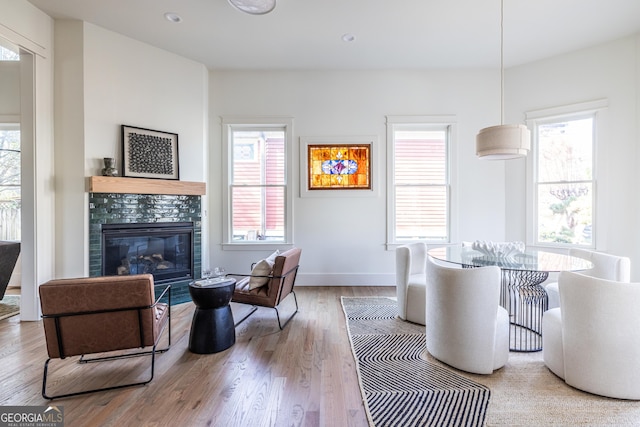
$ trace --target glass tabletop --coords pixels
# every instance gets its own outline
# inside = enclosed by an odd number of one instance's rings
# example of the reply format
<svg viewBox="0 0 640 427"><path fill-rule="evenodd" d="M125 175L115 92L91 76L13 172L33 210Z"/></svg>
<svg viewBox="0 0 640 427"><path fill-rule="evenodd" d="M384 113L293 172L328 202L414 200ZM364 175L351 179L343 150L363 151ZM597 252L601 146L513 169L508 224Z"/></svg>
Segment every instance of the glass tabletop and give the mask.
<svg viewBox="0 0 640 427"><path fill-rule="evenodd" d="M497 266L504 270L538 271L543 272L577 271L586 270L592 268L592 263L588 260L559 253L547 251L535 248L525 248L525 251L508 257L493 257L485 255L478 251L474 250L468 246L462 246L461 244L434 248L429 250L428 254L435 259L456 264L477 267L493 265Z"/></svg>

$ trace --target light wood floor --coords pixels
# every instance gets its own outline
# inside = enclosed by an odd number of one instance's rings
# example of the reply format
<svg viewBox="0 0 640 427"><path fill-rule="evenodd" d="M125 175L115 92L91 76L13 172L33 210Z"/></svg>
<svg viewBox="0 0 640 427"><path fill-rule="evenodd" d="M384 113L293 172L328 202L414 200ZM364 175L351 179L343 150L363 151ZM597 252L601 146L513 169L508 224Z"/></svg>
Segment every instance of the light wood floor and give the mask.
<svg viewBox="0 0 640 427"><path fill-rule="evenodd" d="M262 308L236 329L236 344L226 351L209 355L196 355L188 350L189 332L194 306L191 302L172 307L172 348L156 357L155 379L147 385L51 401L64 408L65 426L368 426L340 301L340 296L395 296L395 287L298 287L296 291L300 308L299 312L282 332L278 328L274 310ZM21 322L17 316L0 321L0 406L47 405L51 402L41 397L43 365L47 358L41 322ZM70 391L73 387L100 386L106 382L148 376L148 357L79 365L76 358L51 361L48 389L51 393ZM286 318L294 307L293 298L289 297L282 304L281 314Z"/></svg>

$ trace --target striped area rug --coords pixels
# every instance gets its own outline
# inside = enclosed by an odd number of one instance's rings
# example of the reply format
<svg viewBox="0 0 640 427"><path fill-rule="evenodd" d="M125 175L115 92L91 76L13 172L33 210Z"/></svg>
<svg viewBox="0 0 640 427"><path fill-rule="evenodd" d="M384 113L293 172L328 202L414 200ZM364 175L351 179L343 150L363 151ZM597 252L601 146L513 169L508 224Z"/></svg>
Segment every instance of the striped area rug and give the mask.
<svg viewBox="0 0 640 427"><path fill-rule="evenodd" d="M465 378L450 370L425 360L424 353L426 345L423 326L405 322L397 318L397 305L395 300L381 297L373 298L342 297L342 304L347 321L347 328L355 360L366 410L371 426L379 427L394 426L483 426L491 392L487 387Z"/></svg>

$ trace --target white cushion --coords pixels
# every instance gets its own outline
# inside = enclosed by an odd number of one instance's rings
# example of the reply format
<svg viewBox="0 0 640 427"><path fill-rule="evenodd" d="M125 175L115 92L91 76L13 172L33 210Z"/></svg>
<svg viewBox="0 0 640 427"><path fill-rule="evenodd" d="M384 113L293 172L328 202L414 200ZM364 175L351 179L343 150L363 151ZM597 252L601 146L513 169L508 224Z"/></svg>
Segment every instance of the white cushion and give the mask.
<svg viewBox="0 0 640 427"><path fill-rule="evenodd" d="M267 277L255 277L258 276L267 276L271 274L273 267L275 263L275 259L279 254L279 250L277 250L272 254L266 258L257 262L252 270L251 275L249 282L249 289L252 290L258 288L267 284L270 279Z"/></svg>
<svg viewBox="0 0 640 427"><path fill-rule="evenodd" d="M509 355L509 339L510 323L509 314L507 310L501 306L498 306L497 310L495 339L494 346L494 357L493 366L494 370L502 367L507 363Z"/></svg>
<svg viewBox="0 0 640 427"><path fill-rule="evenodd" d="M560 307L559 295L558 282L551 282L544 286L548 296L548 310Z"/></svg>
<svg viewBox="0 0 640 427"><path fill-rule="evenodd" d="M398 304L398 314L401 319L424 325L425 323L425 299L426 279L427 247L424 242L417 242L401 246L396 249L396 293Z"/></svg>
<svg viewBox="0 0 640 427"><path fill-rule="evenodd" d="M406 320L415 323L422 325L425 325L425 317L426 309L425 311L426 293L426 275L422 274L412 276L405 290L406 297L405 304Z"/></svg>
<svg viewBox="0 0 640 427"><path fill-rule="evenodd" d="M542 325L543 355L543 359L546 366L555 374L564 380L564 359L562 337L562 321L560 308L556 307L548 310L543 314Z"/></svg>

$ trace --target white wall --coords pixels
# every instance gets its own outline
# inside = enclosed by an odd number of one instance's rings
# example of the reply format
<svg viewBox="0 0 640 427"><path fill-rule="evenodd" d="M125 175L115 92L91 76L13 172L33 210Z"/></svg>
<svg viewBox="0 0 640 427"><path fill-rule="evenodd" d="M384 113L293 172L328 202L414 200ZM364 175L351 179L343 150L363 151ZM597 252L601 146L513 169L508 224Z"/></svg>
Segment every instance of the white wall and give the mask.
<svg viewBox="0 0 640 427"><path fill-rule="evenodd" d="M523 122L525 112L606 98L610 105L599 115L598 124L596 162L597 198L595 230L597 250L632 257L632 279L640 280L640 269L633 266L640 265L640 235L639 205L640 183L638 173L640 136L639 132L640 114L638 110L640 71L640 34L587 49L507 70L505 90L507 110L511 121ZM522 240L526 238L526 207L524 169L519 165L508 164L506 178L507 217L506 234L508 239Z"/></svg>
<svg viewBox="0 0 640 427"><path fill-rule="evenodd" d="M56 110L57 140L60 144L56 159L57 195L61 195L58 207L58 232L66 238L58 240L57 251L65 254L56 265L56 276L61 277L88 275L88 194L85 187L86 177L101 174L104 157L115 157L121 174L121 124L176 133L179 137L180 180L205 182L207 178L207 131L208 73L203 65L88 23L76 21L56 21Z"/></svg>
<svg viewBox="0 0 640 427"><path fill-rule="evenodd" d="M223 251L220 246L222 242L221 155L220 116L290 116L294 117L294 213L294 244L304 249L297 283L319 285L394 284L395 254L386 249L386 139L385 115L455 115L457 119L457 139L453 141L455 156L451 161L456 167L457 192L453 196L459 209L454 240L503 239L505 207L504 190L504 163L479 161L475 155L475 134L483 127L498 124L500 117L499 70L444 71L214 71L210 72L211 212L212 265L224 265L228 271L247 272L251 263L269 254L261 252ZM375 158L373 184L381 190L374 197L340 198L300 198L298 145L300 136L355 136L378 135L378 145L373 148Z"/></svg>
<svg viewBox="0 0 640 427"><path fill-rule="evenodd" d="M55 80L54 84L55 94L55 131L56 149L55 153L56 175L55 187L56 197L56 231L65 238L56 240L56 252L65 255L56 258L56 277L75 277L85 275L84 263L88 263L88 239L85 230L86 217L85 186L84 107L83 63L84 25L81 21L67 21L55 22Z"/></svg>

